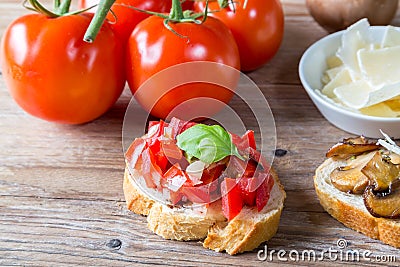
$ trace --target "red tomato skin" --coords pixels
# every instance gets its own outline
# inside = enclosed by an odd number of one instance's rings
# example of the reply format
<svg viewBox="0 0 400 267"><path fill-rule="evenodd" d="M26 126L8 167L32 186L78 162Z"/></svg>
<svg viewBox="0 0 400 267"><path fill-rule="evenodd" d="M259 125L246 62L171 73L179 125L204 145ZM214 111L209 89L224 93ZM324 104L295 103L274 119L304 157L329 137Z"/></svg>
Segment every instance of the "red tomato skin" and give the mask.
<svg viewBox="0 0 400 267"><path fill-rule="evenodd" d="M150 16L150 15L128 7L129 6L135 7L139 9L163 13L170 11L171 7L171 0L116 0L111 8L115 15L115 17L111 12L107 15L107 19L111 22L115 22L111 24L113 29L123 42L127 41L131 33L138 23ZM88 8L99 3L100 0L80 0L78 4L80 8ZM90 11L95 12L95 9L91 9Z"/></svg>
<svg viewBox="0 0 400 267"><path fill-rule="evenodd" d="M251 207L255 205L256 197L256 192L257 191L252 188L256 188L257 184L256 178L251 178L241 177L238 184L241 191L241 197L245 205Z"/></svg>
<svg viewBox="0 0 400 267"><path fill-rule="evenodd" d="M182 10L193 10L194 6L194 1L192 0L184 0L186 1L181 1Z"/></svg>
<svg viewBox="0 0 400 267"><path fill-rule="evenodd" d="M155 16L151 16L137 25L128 41L127 70L127 78L130 89L140 104L153 115L159 118L166 118L176 106L190 99L197 99L201 97L207 97L227 103L233 97L233 92L221 86L209 83L195 82L167 89L163 84L153 86L151 91L137 90L145 81L155 74L171 66L186 62L209 61L221 63L239 70L240 64L238 50L232 35L227 27L217 19L209 17L203 24L187 23L169 23L176 32L188 38L184 38L176 35L163 25L165 19ZM199 110L204 110L205 105L211 114L219 110L221 106L214 107L208 106L203 102L199 101L190 106L185 112L180 114L182 119L189 120L196 116ZM232 81L238 77L232 77Z"/></svg>
<svg viewBox="0 0 400 267"><path fill-rule="evenodd" d="M31 115L50 121L69 124L81 124L97 118L107 111L116 101L124 88L125 80L123 65L123 53L120 42L116 40L115 35L108 24L104 24L94 42L90 44L83 41L84 34L91 20L91 15L78 15L64 16L57 18L49 18L41 14L30 14L21 17L12 22L5 31L1 43L0 53L2 73L11 95L20 106Z"/></svg>
<svg viewBox="0 0 400 267"><path fill-rule="evenodd" d="M236 183L236 179L230 178L225 178L223 182L222 180L221 186L222 202L222 210L224 215L229 221L231 220L239 214L243 207L243 201L241 197L241 191L239 187Z"/></svg>
<svg viewBox="0 0 400 267"><path fill-rule="evenodd" d="M143 151L146 147L146 145L147 145L145 140L141 138L136 138L129 147L125 155L126 159L128 165L133 169L137 168L139 159L140 158Z"/></svg>
<svg viewBox="0 0 400 267"><path fill-rule="evenodd" d="M234 10L229 7L224 8L221 12L210 13L209 15L219 19L225 23L231 30L239 48L242 71L251 71L260 67L269 61L277 52L283 39L284 25L284 16L282 7L279 0L255 0L247 1L247 6L243 9L244 0L235 1ZM195 1L194 6L194 11L202 11L205 7L205 1ZM209 1L209 10L220 10L217 1Z"/></svg>
<svg viewBox="0 0 400 267"><path fill-rule="evenodd" d="M209 186L205 185L197 186L184 185L181 189L181 191L187 198L189 200L195 203L205 204L210 203L211 198L211 194Z"/></svg>
<svg viewBox="0 0 400 267"><path fill-rule="evenodd" d="M268 202L270 197L270 193L272 189L274 184L274 180L271 174L267 173L261 173L258 179L264 179L260 186L257 188L256 193L256 206L258 211L260 212L265 206Z"/></svg>

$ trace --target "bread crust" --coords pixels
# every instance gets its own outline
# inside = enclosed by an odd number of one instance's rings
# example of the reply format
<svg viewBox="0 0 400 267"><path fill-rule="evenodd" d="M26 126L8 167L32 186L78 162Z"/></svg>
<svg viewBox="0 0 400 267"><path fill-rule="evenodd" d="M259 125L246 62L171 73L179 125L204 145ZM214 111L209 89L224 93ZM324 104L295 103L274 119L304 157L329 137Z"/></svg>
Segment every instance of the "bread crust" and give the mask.
<svg viewBox="0 0 400 267"><path fill-rule="evenodd" d="M230 255L252 250L258 247L261 243L266 241L274 236L278 228L280 217L283 207L283 203L286 195L276 173L272 171L275 182L275 184L271 192L270 200L261 212L258 212L256 208L244 207L239 215L229 222L226 219L222 214L220 201L212 203L207 209L201 208L193 210L172 208L152 200L143 194L135 185L126 167L123 187L128 209L138 214L146 215L149 229L155 233L167 239L180 240L204 240L203 245L205 247L220 252L226 251ZM140 175L137 171L134 175Z"/></svg>
<svg viewBox="0 0 400 267"><path fill-rule="evenodd" d="M400 219L393 219L377 218L371 215L366 209L361 195L356 195L342 192L335 188L330 182L329 174L332 170L341 165L345 165L345 161L339 161L329 158L322 163L317 169L314 178L314 185L321 204L326 211L333 217L342 223L346 226L377 240L381 240L382 242L400 249Z"/></svg>
<svg viewBox="0 0 400 267"><path fill-rule="evenodd" d="M129 172L126 167L124 175L123 189L127 206L127 208L137 214L143 215L147 216L149 213L154 203L154 201L138 191L129 180Z"/></svg>

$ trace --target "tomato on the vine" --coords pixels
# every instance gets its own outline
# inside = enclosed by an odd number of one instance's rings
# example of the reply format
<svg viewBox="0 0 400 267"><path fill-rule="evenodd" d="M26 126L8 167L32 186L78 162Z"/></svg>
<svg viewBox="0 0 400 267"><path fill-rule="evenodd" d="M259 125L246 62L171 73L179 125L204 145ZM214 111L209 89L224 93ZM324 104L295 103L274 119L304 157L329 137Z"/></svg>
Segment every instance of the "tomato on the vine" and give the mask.
<svg viewBox="0 0 400 267"><path fill-rule="evenodd" d="M185 10L193 10L194 4L194 0L182 0L181 3L182 5L182 9Z"/></svg>
<svg viewBox="0 0 400 267"><path fill-rule="evenodd" d="M140 9L148 11L159 12L165 13L170 11L171 7L171 0L116 0L111 8L113 13L109 12L106 18L111 22L113 22L111 26L120 38L124 41L126 41L137 24L141 21L150 16L150 15L144 12L139 11L129 7L130 6ZM79 0L79 6L82 8L88 8L95 5L99 3L100 0Z"/></svg>
<svg viewBox="0 0 400 267"><path fill-rule="evenodd" d="M14 99L24 110L33 115L49 121L72 124L78 124L90 121L102 115L116 102L124 87L125 82L123 52L121 45L107 22L103 25L95 41L90 44L83 41L83 37L93 15L89 14L68 15L51 18L43 14L30 14L18 18L9 25L2 38L0 52L2 73L7 86Z"/></svg>
<svg viewBox="0 0 400 267"><path fill-rule="evenodd" d="M208 15L219 19L225 23L230 29L235 38L239 49L241 64L241 70L246 71L250 71L259 68L270 60L277 52L283 39L284 21L283 9L279 0L236 0L221 9L217 1L211 0L208 6L209 10L218 11L212 12ZM206 1L194 1L194 10L201 11L205 10ZM243 5L247 2L246 6Z"/></svg>
<svg viewBox="0 0 400 267"><path fill-rule="evenodd" d="M184 108L180 115L184 119L191 119L196 116L196 111L203 110L211 115L222 107L198 100L202 98L215 99L227 104L233 95L232 91L216 84L200 82L194 82L177 86L173 88L165 88L161 81L149 90L137 90L145 81L157 73L167 68L181 63L205 61L221 63L236 69L240 69L240 60L236 43L229 29L219 20L209 17L202 23L186 22L168 22L170 29L164 26L164 18L156 16L151 16L137 25L128 41L127 72L127 78L130 89L140 104L153 115L160 118L166 118L174 108L187 101L194 100ZM186 73L179 73L169 79L178 79ZM229 77L231 81L237 77ZM212 68L206 72L213 72ZM234 75L225 73L223 75Z"/></svg>

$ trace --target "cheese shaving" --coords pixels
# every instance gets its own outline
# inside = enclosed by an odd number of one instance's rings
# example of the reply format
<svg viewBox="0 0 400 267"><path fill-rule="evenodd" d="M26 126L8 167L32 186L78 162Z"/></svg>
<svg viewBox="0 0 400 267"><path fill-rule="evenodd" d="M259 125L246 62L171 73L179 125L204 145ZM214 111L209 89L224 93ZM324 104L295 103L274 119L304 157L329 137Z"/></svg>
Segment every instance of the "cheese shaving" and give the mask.
<svg viewBox="0 0 400 267"><path fill-rule="evenodd" d="M380 129L381 134L385 137L385 140L381 139L378 140L377 144L381 145L382 146L388 150L399 155L400 155L400 147L385 133L381 130Z"/></svg>

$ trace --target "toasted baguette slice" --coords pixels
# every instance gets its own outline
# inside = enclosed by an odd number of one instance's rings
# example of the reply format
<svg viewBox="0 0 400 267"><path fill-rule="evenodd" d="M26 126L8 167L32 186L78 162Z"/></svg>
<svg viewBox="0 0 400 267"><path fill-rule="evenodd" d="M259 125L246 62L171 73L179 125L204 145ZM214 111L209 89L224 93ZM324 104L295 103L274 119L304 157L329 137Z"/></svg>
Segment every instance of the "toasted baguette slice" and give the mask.
<svg viewBox="0 0 400 267"><path fill-rule="evenodd" d="M364 234L372 238L380 240L385 243L400 249L400 220L394 219L377 218L372 216L367 210L364 204L362 196L343 192L335 188L330 181L330 173L336 168L340 166L346 165L345 161L335 160L329 158L317 168L314 178L314 185L321 204L328 213L346 226Z"/></svg>
<svg viewBox="0 0 400 267"><path fill-rule="evenodd" d="M262 211L258 212L256 208L244 207L240 213L235 218L228 222L222 213L220 200L213 203L206 209L204 206L191 209L183 208L170 207L157 202L146 196L136 185L132 179L141 175L136 171L131 175L126 167L123 188L128 209L138 214L146 215L149 229L155 233L167 239L180 240L204 240L203 245L206 248L221 252L224 251L231 255L255 249L263 242L269 240L277 231L284 200L286 196L285 192L275 172L272 172L275 182L271 193L269 202Z"/></svg>

